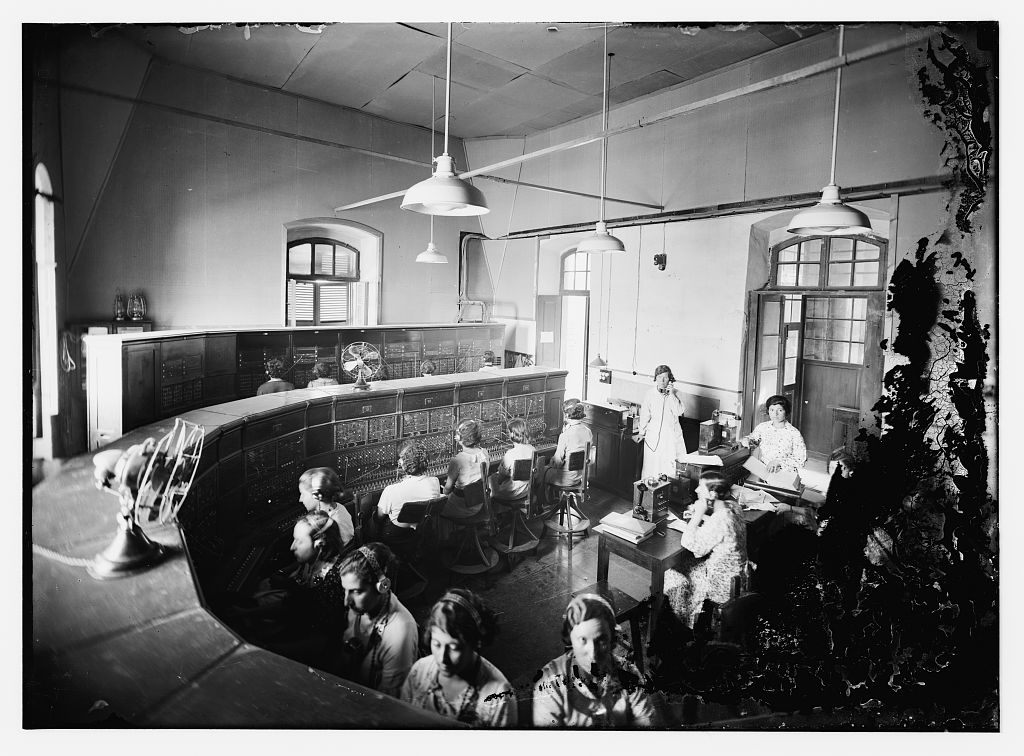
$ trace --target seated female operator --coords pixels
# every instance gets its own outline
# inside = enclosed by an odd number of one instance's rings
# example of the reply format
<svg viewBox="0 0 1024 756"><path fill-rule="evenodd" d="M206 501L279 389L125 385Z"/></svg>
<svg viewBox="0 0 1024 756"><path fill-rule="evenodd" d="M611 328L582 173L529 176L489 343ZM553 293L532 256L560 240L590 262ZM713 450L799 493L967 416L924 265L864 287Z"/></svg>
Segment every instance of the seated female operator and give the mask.
<svg viewBox="0 0 1024 756"><path fill-rule="evenodd" d="M740 440L741 444L747 447L758 446L760 458L770 473L781 471L799 472L806 462L807 456L806 446L800 431L788 422L792 407L789 399L780 395L775 395L768 398L765 407L769 420L758 424L749 435Z"/></svg>
<svg viewBox="0 0 1024 756"><path fill-rule="evenodd" d="M593 433L583 422L586 415L585 407L581 402L570 405L564 409L565 425L559 436L556 450L547 467L538 474L540 484L543 486L542 493L546 496L548 485L574 485L582 479L582 472L569 470L570 455L574 452L584 450L587 444L593 444Z"/></svg>
<svg viewBox="0 0 1024 756"><path fill-rule="evenodd" d="M416 528L416 524L399 522L398 518L402 508L407 502L425 501L440 496L440 484L436 477L426 473L429 461L427 450L420 441L407 441L400 447L398 455L398 469L404 476L399 482L388 485L382 493L377 505L376 514L380 539L386 543L408 542Z"/></svg>

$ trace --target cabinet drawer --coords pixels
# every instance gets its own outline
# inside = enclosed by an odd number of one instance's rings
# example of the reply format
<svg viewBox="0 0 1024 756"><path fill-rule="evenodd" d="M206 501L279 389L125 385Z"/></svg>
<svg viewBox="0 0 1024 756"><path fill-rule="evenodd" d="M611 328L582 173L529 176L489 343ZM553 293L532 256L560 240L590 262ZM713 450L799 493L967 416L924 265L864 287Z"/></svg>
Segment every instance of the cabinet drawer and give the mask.
<svg viewBox="0 0 1024 756"><path fill-rule="evenodd" d="M539 376L535 378L512 380L507 382L506 397L518 396L526 394L543 392L545 389L545 380L544 376Z"/></svg>
<svg viewBox="0 0 1024 756"><path fill-rule="evenodd" d="M304 428L304 407L299 409L274 416L265 420L258 420L245 426L244 433L244 446L247 448Z"/></svg>
<svg viewBox="0 0 1024 756"><path fill-rule="evenodd" d="M460 386L458 390L458 399L460 403L475 402L490 399L497 399L502 397L502 385L499 381L494 383L466 385Z"/></svg>
<svg viewBox="0 0 1024 756"><path fill-rule="evenodd" d="M395 413L398 411L398 397L394 396L370 398L361 401L357 398L347 396L345 401L339 401L336 406L335 416L337 420L341 420Z"/></svg>
<svg viewBox="0 0 1024 756"><path fill-rule="evenodd" d="M445 390L426 392L411 394L405 394L402 401L402 406L403 412L407 412L438 407L451 406L454 401L454 389L445 389Z"/></svg>

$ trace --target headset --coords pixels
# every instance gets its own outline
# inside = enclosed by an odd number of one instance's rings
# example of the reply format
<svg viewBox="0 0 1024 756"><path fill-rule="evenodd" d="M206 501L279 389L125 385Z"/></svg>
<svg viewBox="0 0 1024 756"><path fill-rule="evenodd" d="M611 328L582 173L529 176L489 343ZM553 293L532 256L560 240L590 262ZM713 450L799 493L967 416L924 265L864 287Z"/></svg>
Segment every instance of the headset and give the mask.
<svg viewBox="0 0 1024 756"><path fill-rule="evenodd" d="M448 603L461 607L467 614L469 614L474 623L477 633L478 638L483 637L483 624L481 616L478 612L466 598L458 594L451 592L446 592L438 601Z"/></svg>
<svg viewBox="0 0 1024 756"><path fill-rule="evenodd" d="M326 523L321 527L310 533L310 537L312 542L313 548L319 550L323 548L326 544L326 538L325 534L332 525L333 521L327 513L320 513L326 515ZM310 515L316 513L310 513L303 517L300 521L305 522L312 528L313 526Z"/></svg>
<svg viewBox="0 0 1024 756"><path fill-rule="evenodd" d="M576 600L581 600L583 599L596 601L606 607L614 619L616 612L615 611L610 602L604 597L594 593L588 593L584 594L581 594L575 597Z"/></svg>
<svg viewBox="0 0 1024 756"><path fill-rule="evenodd" d="M390 590L392 586L392 582L385 574L380 564L374 555L371 549L366 546L362 546L357 550L363 557L373 572L375 580L375 588L377 592L383 594Z"/></svg>

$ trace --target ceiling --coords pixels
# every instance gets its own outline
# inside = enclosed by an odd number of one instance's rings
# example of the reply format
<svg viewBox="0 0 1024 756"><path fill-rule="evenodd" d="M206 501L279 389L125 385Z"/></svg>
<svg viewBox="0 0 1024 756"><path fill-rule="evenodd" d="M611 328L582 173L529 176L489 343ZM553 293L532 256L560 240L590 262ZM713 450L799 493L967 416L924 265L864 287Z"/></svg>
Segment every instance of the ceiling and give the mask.
<svg viewBox="0 0 1024 756"><path fill-rule="evenodd" d="M282 91L364 111L400 122L429 127L433 87L438 127L442 126L445 90L446 23L233 24L197 26L155 25L118 25L102 29L103 34L121 34L160 59L215 72ZM603 26L598 23L454 23L450 133L456 137L521 136L601 112L603 74ZM826 30L829 24L759 24L699 25L642 23L611 26L608 31L608 49L611 54L609 101L613 105L670 87Z"/></svg>

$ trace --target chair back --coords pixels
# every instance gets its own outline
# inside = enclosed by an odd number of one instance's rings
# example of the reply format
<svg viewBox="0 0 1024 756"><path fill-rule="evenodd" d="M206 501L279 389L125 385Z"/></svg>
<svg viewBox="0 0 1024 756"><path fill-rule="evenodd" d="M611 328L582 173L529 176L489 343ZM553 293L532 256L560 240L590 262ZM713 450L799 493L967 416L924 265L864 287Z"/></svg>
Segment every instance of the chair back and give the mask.
<svg viewBox="0 0 1024 756"><path fill-rule="evenodd" d="M588 490L589 478L589 471L592 460L593 449L591 441L587 443L584 449L575 451L569 454L567 469L571 471L578 471L582 473L580 482L573 487L584 493Z"/></svg>
<svg viewBox="0 0 1024 756"><path fill-rule="evenodd" d="M403 504L397 516L397 522L405 524L419 524L425 518L427 511L429 502L425 500L423 501L410 501Z"/></svg>
<svg viewBox="0 0 1024 756"><path fill-rule="evenodd" d="M535 452L529 459L518 459L514 461L512 473L512 480L519 481L527 481L532 480L537 456Z"/></svg>

